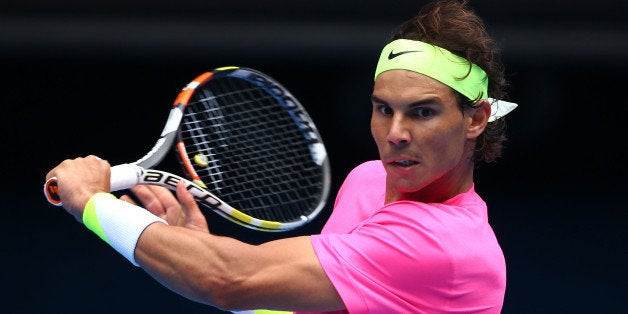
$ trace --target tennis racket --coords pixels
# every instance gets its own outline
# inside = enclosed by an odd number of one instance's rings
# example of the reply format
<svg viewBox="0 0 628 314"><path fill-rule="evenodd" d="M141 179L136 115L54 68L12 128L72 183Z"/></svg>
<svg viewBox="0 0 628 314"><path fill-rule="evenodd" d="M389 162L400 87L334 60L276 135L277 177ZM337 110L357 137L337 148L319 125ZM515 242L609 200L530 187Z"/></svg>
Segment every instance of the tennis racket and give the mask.
<svg viewBox="0 0 628 314"><path fill-rule="evenodd" d="M290 92L274 79L256 70L238 67L223 67L202 74L185 86L176 98L160 137L148 153L135 162L117 165L111 168L111 191L128 189L139 184L160 185L175 191L178 182L182 180L199 204L238 224L252 229L271 232L292 230L309 222L324 208L330 189L330 167L325 147L314 123L304 108ZM184 176L154 169L174 148ZM51 178L44 184L44 193L50 204L62 206L58 193L56 178Z"/></svg>

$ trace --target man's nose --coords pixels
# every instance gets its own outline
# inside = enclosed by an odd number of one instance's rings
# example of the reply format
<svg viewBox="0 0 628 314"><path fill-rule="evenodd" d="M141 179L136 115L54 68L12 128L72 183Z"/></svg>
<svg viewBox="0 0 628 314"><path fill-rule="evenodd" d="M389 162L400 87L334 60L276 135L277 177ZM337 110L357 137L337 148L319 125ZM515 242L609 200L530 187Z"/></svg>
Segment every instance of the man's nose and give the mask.
<svg viewBox="0 0 628 314"><path fill-rule="evenodd" d="M400 115L394 115L391 121L387 136L387 140L389 143L397 145L409 143L411 138L406 119Z"/></svg>

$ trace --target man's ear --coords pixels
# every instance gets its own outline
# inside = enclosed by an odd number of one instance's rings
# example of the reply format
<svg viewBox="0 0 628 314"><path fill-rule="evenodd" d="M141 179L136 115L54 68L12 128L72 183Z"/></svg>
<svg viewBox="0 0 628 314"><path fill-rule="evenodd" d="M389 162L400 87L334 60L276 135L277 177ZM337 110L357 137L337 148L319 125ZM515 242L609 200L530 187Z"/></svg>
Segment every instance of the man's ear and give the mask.
<svg viewBox="0 0 628 314"><path fill-rule="evenodd" d="M468 139L474 139L478 137L484 130L488 122L488 120L491 114L491 104L486 100L481 100L476 104L480 106L474 109L469 110L469 123L467 127L466 135Z"/></svg>

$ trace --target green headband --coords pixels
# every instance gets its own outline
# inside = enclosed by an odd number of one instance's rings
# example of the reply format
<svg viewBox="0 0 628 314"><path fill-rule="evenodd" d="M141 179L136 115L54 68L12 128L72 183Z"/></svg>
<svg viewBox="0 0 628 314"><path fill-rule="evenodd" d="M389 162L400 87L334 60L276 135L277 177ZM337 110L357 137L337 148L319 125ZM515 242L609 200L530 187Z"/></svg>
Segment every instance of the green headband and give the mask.
<svg viewBox="0 0 628 314"><path fill-rule="evenodd" d="M481 99L483 100L488 98L488 79L486 74L479 66L472 64L467 60L454 54L447 50L424 42L405 39L399 39L393 41L384 47L380 56L375 73L375 80L384 71L400 69L416 72L430 77L446 85L459 92L463 95L472 100Z"/></svg>

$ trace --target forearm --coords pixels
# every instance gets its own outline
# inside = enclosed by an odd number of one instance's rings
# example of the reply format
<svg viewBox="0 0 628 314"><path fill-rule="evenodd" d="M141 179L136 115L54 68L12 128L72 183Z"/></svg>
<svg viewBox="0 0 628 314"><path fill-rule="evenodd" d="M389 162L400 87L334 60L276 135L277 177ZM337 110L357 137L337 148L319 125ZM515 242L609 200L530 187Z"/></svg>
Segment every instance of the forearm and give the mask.
<svg viewBox="0 0 628 314"><path fill-rule="evenodd" d="M96 233L132 263L141 267L164 286L185 297L198 302L229 310L255 309L259 308L313 311L339 309L343 308L340 299L323 270L315 254L309 237L286 238L255 246L230 238L211 235L206 228L189 228L187 222L182 226L168 225L166 221L140 207L117 199L111 194L101 193L91 198L84 212L83 220L88 228ZM201 215L199 211L188 211L182 214L186 217Z"/></svg>
<svg viewBox="0 0 628 314"><path fill-rule="evenodd" d="M135 258L144 270L166 287L192 300L227 310L238 310L259 308L308 311L340 309L344 307L339 297L320 266L309 241L309 237L289 238L254 246L229 238L210 235L206 233L160 224L155 224L148 227L139 239L135 252Z"/></svg>
<svg viewBox="0 0 628 314"><path fill-rule="evenodd" d="M164 286L181 295L192 300L224 309L226 299L231 292L237 288L249 272L242 261L246 258L246 253L255 247L233 239L210 235L206 233L175 226L169 226L162 224L154 224L145 229L138 242L135 251L135 259L143 269ZM236 257L239 252L241 257Z"/></svg>

